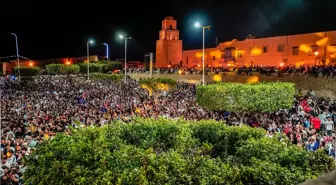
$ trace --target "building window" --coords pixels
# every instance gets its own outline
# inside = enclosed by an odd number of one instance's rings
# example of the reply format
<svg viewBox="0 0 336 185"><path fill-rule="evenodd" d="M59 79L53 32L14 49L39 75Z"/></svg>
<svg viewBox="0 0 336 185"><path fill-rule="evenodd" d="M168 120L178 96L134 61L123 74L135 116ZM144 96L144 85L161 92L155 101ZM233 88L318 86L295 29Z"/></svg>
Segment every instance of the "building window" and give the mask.
<svg viewBox="0 0 336 185"><path fill-rule="evenodd" d="M329 49L329 53L334 54L336 53L336 44L332 44L331 46L330 44L328 51Z"/></svg>
<svg viewBox="0 0 336 185"><path fill-rule="evenodd" d="M172 30L173 29L172 25L169 25L169 29Z"/></svg>
<svg viewBox="0 0 336 185"><path fill-rule="evenodd" d="M263 53L268 53L268 46L263 46Z"/></svg>
<svg viewBox="0 0 336 185"><path fill-rule="evenodd" d="M225 54L221 54L221 55L222 60L225 56Z"/></svg>
<svg viewBox="0 0 336 185"><path fill-rule="evenodd" d="M216 58L217 57L213 56L213 60L216 60Z"/></svg>
<svg viewBox="0 0 336 185"><path fill-rule="evenodd" d="M279 44L277 49L279 53L280 52L284 52L284 44Z"/></svg>
<svg viewBox="0 0 336 185"><path fill-rule="evenodd" d="M299 47L292 47L292 55L299 55Z"/></svg>
<svg viewBox="0 0 336 185"><path fill-rule="evenodd" d="M244 57L243 56L242 53L238 53L237 57L240 58Z"/></svg>
<svg viewBox="0 0 336 185"><path fill-rule="evenodd" d="M308 52L308 56L313 56L316 51L318 51L318 46L316 45L312 45L310 51Z"/></svg>

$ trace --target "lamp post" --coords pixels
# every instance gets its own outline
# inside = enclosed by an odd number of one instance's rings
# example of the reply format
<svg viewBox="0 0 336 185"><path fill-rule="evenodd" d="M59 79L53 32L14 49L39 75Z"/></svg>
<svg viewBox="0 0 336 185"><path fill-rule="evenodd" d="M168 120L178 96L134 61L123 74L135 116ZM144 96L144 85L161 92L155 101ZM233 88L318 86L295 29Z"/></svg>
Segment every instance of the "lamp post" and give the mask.
<svg viewBox="0 0 336 185"><path fill-rule="evenodd" d="M93 40L89 40L87 43L87 81L89 81L89 45L92 44L93 44Z"/></svg>
<svg viewBox="0 0 336 185"><path fill-rule="evenodd" d="M203 53L205 53L204 49L205 51L205 29L209 29L210 31L211 25L207 26L201 26L201 24L197 22L195 24L195 27L201 27L203 32L203 45L202 60L202 85L205 85L205 63L204 65L205 58L205 54Z"/></svg>
<svg viewBox="0 0 336 185"><path fill-rule="evenodd" d="M101 43L106 46L106 58L108 62L109 59L109 48L107 43Z"/></svg>
<svg viewBox="0 0 336 185"><path fill-rule="evenodd" d="M20 79L20 69L19 55L18 42L17 35L14 33L9 33L15 37L16 47L16 54L17 58L18 72L18 76L19 78L18 78L20 82L21 77Z"/></svg>
<svg viewBox="0 0 336 185"><path fill-rule="evenodd" d="M127 73L126 67L127 55L127 40L132 39L132 37L126 37L122 35L119 35L120 40L121 39L124 39L125 43L125 52L124 67L125 79L125 83L127 79L126 73Z"/></svg>
<svg viewBox="0 0 336 185"><path fill-rule="evenodd" d="M315 66L317 66L317 58L319 54L319 52L317 51L314 52L315 58Z"/></svg>

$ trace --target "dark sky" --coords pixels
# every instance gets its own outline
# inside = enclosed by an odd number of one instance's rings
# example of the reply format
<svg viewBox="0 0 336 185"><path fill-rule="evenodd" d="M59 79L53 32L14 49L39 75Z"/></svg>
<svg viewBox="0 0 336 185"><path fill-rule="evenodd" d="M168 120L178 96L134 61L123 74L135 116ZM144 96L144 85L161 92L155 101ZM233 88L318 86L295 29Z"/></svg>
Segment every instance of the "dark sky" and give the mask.
<svg viewBox="0 0 336 185"><path fill-rule="evenodd" d="M121 0L117 1L107 0L68 1L38 0L13 0L6 2L0 2L0 57L11 55L15 55L15 44L13 36L9 36L7 32L14 32L18 35L20 55L33 59L55 58L59 57L86 56L86 42L89 37L95 39L96 43L91 49L92 54L105 55L105 49L101 42L107 42L110 46L110 55L112 59L124 57L124 45L116 36L118 32L123 32L134 38L128 44L128 54L130 60L143 60L143 52L155 52L155 43L158 38L158 33L161 28L161 21L165 16L170 15L177 19L180 32L180 37L183 41L183 49L196 49L202 47L202 32L193 26L195 20L207 25L212 25L212 29L206 33L206 47L215 47L216 36L221 41L236 39L244 39L250 34L261 37L331 30L336 30L336 0L222 0L218 1L208 0L198 0L144 1L146 0L136 1Z"/></svg>

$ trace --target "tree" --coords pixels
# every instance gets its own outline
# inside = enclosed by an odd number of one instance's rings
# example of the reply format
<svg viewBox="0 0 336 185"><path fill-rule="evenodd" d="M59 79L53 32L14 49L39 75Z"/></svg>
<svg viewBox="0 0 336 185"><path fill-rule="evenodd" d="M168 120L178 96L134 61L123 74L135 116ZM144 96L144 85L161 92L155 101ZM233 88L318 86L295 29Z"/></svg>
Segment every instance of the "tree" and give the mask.
<svg viewBox="0 0 336 185"><path fill-rule="evenodd" d="M233 112L272 112L277 111L281 109L285 109L290 108L293 104L295 92L295 86L293 83L279 82L275 82L271 83L246 84L236 83L225 83L213 84L205 86L197 86L197 103L211 110L225 110Z"/></svg>
<svg viewBox="0 0 336 185"><path fill-rule="evenodd" d="M309 153L305 150L301 150L290 144L285 146L276 139L265 138L265 130L246 127L230 127L212 120L200 121L169 120L163 119L156 120L139 118L130 123L117 122L98 128L85 128L77 130L73 129L71 135L59 134L53 139L46 141L38 147L36 151L25 159L27 169L24 175L26 184L52 184L56 185L67 184L71 185L92 184L203 184L246 185L256 184L273 185L281 185L296 184L330 171L334 168L333 160L323 152ZM314 158L325 158L324 162L319 164L309 162Z"/></svg>

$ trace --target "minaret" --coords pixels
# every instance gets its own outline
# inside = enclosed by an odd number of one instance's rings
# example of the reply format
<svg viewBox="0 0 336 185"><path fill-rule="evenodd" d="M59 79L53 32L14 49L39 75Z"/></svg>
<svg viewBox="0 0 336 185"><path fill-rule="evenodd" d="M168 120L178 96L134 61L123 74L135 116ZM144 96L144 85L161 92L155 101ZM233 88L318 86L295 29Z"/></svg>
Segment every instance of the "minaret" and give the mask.
<svg viewBox="0 0 336 185"><path fill-rule="evenodd" d="M167 16L162 22L162 29L159 33L159 40L157 40L156 45L156 58L155 62L156 67L170 67L183 65L182 62L182 40L179 40L179 30L177 30L177 21L171 16Z"/></svg>

